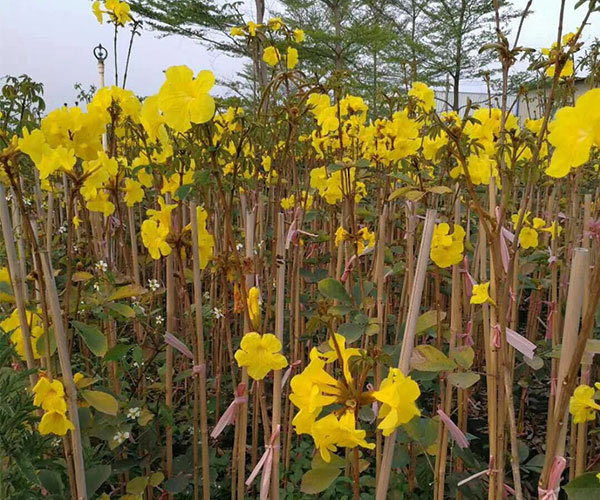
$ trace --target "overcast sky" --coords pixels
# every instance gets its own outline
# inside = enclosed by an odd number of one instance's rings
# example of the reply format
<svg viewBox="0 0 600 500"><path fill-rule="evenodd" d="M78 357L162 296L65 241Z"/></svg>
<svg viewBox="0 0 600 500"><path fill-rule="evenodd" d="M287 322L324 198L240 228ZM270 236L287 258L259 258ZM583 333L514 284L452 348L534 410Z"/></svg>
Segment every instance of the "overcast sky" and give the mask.
<svg viewBox="0 0 600 500"><path fill-rule="evenodd" d="M112 50L112 25L100 25L92 14L90 0L0 0L0 76L28 74L35 80L44 83L46 100L49 110L65 102L72 104L75 98L74 83L79 82L86 86L97 83L97 65L92 53L92 48L101 42L110 52L106 70L106 83L111 84L114 80ZM157 92L164 79L163 71L171 65L186 64L194 70L210 69L220 78L231 79L242 66L242 61L207 49L198 43L182 37L159 38L152 31L145 31L135 41L127 87L144 96ZM547 47L554 41L560 0L533 0L534 13L526 22L521 41L523 45L536 48ZM574 0L567 0L568 6L565 22L565 32L575 30L584 14L584 9L573 10ZM600 35L600 14L595 14L584 33L586 42ZM119 56L123 64L128 41L128 36L122 36ZM476 91L481 84L469 83L464 86L465 90ZM514 6L523 8L526 0L514 0Z"/></svg>

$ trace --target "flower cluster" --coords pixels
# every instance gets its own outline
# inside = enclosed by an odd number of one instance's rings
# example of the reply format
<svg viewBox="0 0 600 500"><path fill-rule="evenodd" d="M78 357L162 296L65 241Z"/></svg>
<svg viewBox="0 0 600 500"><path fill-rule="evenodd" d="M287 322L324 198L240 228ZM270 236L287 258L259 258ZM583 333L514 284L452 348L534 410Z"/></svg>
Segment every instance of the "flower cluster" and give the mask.
<svg viewBox="0 0 600 500"><path fill-rule="evenodd" d="M67 409L65 398L64 386L61 381L55 379L51 381L45 376L41 376L33 389L34 395L34 404L45 410L39 425L39 432L43 435L50 434L65 435L68 430L73 430L74 426L66 415Z"/></svg>
<svg viewBox="0 0 600 500"><path fill-rule="evenodd" d="M463 258L465 231L460 225L455 224L453 228L453 232L449 235L450 226L446 223L435 224L430 251L430 256L434 263L440 267L446 268L459 263Z"/></svg>

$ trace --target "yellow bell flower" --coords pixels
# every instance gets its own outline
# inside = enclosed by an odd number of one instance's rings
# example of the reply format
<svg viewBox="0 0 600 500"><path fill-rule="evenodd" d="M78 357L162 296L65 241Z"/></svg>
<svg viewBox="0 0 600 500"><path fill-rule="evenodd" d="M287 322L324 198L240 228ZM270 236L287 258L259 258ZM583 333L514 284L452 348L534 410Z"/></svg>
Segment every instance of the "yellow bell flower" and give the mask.
<svg viewBox="0 0 600 500"><path fill-rule="evenodd" d="M538 246L538 232L534 229L530 227L523 227L520 232L519 237L519 243L523 249L534 248Z"/></svg>
<svg viewBox="0 0 600 500"><path fill-rule="evenodd" d="M25 360L25 345L21 331L18 310L14 309L12 313L0 323L0 328L10 335L10 340L14 345L17 353L21 359ZM37 312L26 311L27 322L30 327L30 338L34 359L39 359L41 356L37 349L37 342L44 332L40 315L42 311L38 310Z"/></svg>
<svg viewBox="0 0 600 500"><path fill-rule="evenodd" d="M305 34L303 30L299 29L294 29L293 34L294 39L296 43L302 43L305 39Z"/></svg>
<svg viewBox="0 0 600 500"><path fill-rule="evenodd" d="M97 0L93 2L92 6L92 10L95 16L100 24L103 24L103 12L101 9L99 0Z"/></svg>
<svg viewBox="0 0 600 500"><path fill-rule="evenodd" d="M264 62L273 67L280 61L280 54L277 48L273 47L274 46L269 46L264 49L263 56L262 58Z"/></svg>
<svg viewBox="0 0 600 500"><path fill-rule="evenodd" d="M465 230L459 225L454 223L454 230L452 234L448 234L450 228L447 223L441 223L435 225L430 252L430 256L433 262L439 267L446 268L459 263L463 257Z"/></svg>
<svg viewBox="0 0 600 500"><path fill-rule="evenodd" d="M112 18L113 22L120 26L124 26L128 22L132 21L130 14L130 8L129 4L123 1L115 0L106 0L105 6Z"/></svg>
<svg viewBox="0 0 600 500"><path fill-rule="evenodd" d="M256 332L251 332L244 335L241 341L240 348L234 355L239 367L247 367L249 376L255 380L261 380L272 370L280 370L286 367L288 363L285 357L280 352L282 347L280 341L275 335L268 333L261 335Z"/></svg>
<svg viewBox="0 0 600 500"><path fill-rule="evenodd" d="M140 183L130 178L126 178L125 181L124 193L125 191L124 200L129 208L137 203L141 202L144 198L144 191Z"/></svg>
<svg viewBox="0 0 600 500"><path fill-rule="evenodd" d="M142 239L143 244L148 250L152 258L156 260L160 259L161 255L166 256L171 253L172 249L166 240L169 233L169 228L162 223L152 219L148 219L143 222L141 227Z"/></svg>
<svg viewBox="0 0 600 500"><path fill-rule="evenodd" d="M398 368L390 368L388 375L381 383L379 390L372 392L373 397L382 403L382 407L378 415L382 420L377 427L382 431L384 436L389 436L399 426L409 422L412 418L421 414L416 404L416 400L420 397L420 390L418 384L409 377L406 377Z"/></svg>
<svg viewBox="0 0 600 500"><path fill-rule="evenodd" d="M86 206L90 211L95 212L101 212L106 217L112 214L115 210L115 206L109 199L109 192L103 189L97 191L96 196L86 202Z"/></svg>
<svg viewBox="0 0 600 500"><path fill-rule="evenodd" d="M170 230L171 224L171 212L178 206L175 204L167 204L163 197L158 197L158 203L160 207L160 210L152 209L148 209L146 212L150 219L155 221L159 223L163 226Z"/></svg>
<svg viewBox="0 0 600 500"><path fill-rule="evenodd" d="M214 99L208 93L216 82L213 72L206 70L202 71L194 78L192 70L185 65L169 67L166 71L166 80L158 94L158 101L159 107L163 114L166 124L174 130L183 133L187 132L191 127L193 123L206 123L212 119L215 109Z"/></svg>
<svg viewBox="0 0 600 500"><path fill-rule="evenodd" d="M328 463L331 461L331 453L337 451L338 446L352 449L359 446L372 450L375 446L373 443L369 443L364 439L366 435L366 431L356 429L356 420L353 412L345 412L339 419L332 413L315 422L311 434L323 460Z"/></svg>
<svg viewBox="0 0 600 500"><path fill-rule="evenodd" d="M14 303L15 300L12 294L12 290L10 277L9 272L7 267L2 267L0 270L0 282L4 288L0 292L0 302ZM6 289L6 291L3 290Z"/></svg>
<svg viewBox="0 0 600 500"><path fill-rule="evenodd" d="M409 90L408 95L417 99L422 107L424 111L428 112L432 110L435 106L435 95L434 91L425 84L421 82L414 82L411 89Z"/></svg>
<svg viewBox="0 0 600 500"><path fill-rule="evenodd" d="M470 299L470 304L480 304L489 303L495 306L494 302L489 295L489 290L490 282L479 284L475 284L473 287L472 295Z"/></svg>
<svg viewBox="0 0 600 500"><path fill-rule="evenodd" d="M348 385L353 381L349 363L349 359L352 357L360 356L361 350L357 348L346 348L346 338L338 333L334 333L335 341L331 336L328 342L331 350L323 354L323 356L327 363L332 363L338 360L343 367L343 373ZM339 349L339 355L337 354Z"/></svg>
<svg viewBox="0 0 600 500"><path fill-rule="evenodd" d="M245 36L245 32L243 27L232 27L230 31L231 36Z"/></svg>
<svg viewBox="0 0 600 500"><path fill-rule="evenodd" d="M56 411L62 413L66 413L66 407L64 387L61 381L55 379L50 382L48 378L41 376L33 389L35 395L34 400L34 404L42 408L46 411Z"/></svg>
<svg viewBox="0 0 600 500"><path fill-rule="evenodd" d="M298 58L298 50L292 47L288 47L287 52L287 69L294 69L297 64L299 59Z"/></svg>
<svg viewBox="0 0 600 500"><path fill-rule="evenodd" d="M68 430L74 430L74 427L70 420L66 417L65 413L52 410L44 413L40 422L38 429L41 435L54 434L62 436L66 434Z"/></svg>
<svg viewBox="0 0 600 500"><path fill-rule="evenodd" d="M580 385L575 390L573 395L570 400L569 410L573 418L574 423L583 423L590 420L594 420L596 416L596 411L600 410L600 406L594 401L595 389L586 385Z"/></svg>
<svg viewBox="0 0 600 500"><path fill-rule="evenodd" d="M260 323L260 315L261 311L259 299L260 299L260 290L256 287L251 287L248 292L247 299L247 304L249 316L251 321L253 325L258 326Z"/></svg>

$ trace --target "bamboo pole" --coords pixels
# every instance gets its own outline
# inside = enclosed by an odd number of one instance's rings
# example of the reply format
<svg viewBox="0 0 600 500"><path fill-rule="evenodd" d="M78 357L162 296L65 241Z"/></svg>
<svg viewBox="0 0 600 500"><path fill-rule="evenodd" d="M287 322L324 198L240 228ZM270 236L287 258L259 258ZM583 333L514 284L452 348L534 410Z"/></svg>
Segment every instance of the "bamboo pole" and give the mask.
<svg viewBox="0 0 600 500"><path fill-rule="evenodd" d="M203 316L202 309L202 288L199 251L198 242L198 227L196 205L193 201L190 208L192 233L193 273L195 314L196 322L196 348L194 364L201 366L197 380L195 377L195 386L194 397L196 402L199 391L200 421L200 428L202 447L202 467L203 499L206 500L210 499L210 479L209 456L209 439L207 417L208 412L207 407L207 393L206 389L207 375L204 347ZM197 435L194 439L196 448L198 442Z"/></svg>
<svg viewBox="0 0 600 500"><path fill-rule="evenodd" d="M284 216L282 213L278 213L277 220L276 245L276 253L275 257L277 266L276 277L275 328L275 334L283 346L284 315L285 299L285 270L286 272L285 257ZM272 415L272 434L280 427L281 419L281 395L282 391L281 382L282 377L281 370L274 371L273 392ZM280 476L279 472L280 458L280 436L278 435L273 444L273 459L271 479L271 500L279 500L279 488Z"/></svg>
<svg viewBox="0 0 600 500"><path fill-rule="evenodd" d="M407 318L398 367L406 376L409 372L410 362L414 344L416 324L419 314L430 250L436 216L436 210L429 209L426 215L414 279ZM377 482L376 495L376 500L385 500L387 496L397 431L395 431L385 439L380 472Z"/></svg>

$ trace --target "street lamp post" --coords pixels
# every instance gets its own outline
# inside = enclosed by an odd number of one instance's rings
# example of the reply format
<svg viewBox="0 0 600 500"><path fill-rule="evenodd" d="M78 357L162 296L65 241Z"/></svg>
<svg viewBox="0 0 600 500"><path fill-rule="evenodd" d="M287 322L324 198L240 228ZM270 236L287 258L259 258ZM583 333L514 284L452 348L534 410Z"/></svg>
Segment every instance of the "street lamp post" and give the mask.
<svg viewBox="0 0 600 500"><path fill-rule="evenodd" d="M105 87L104 74L104 62L108 55L107 49L103 47L101 43L93 49L93 53L98 63L99 83L100 88Z"/></svg>

